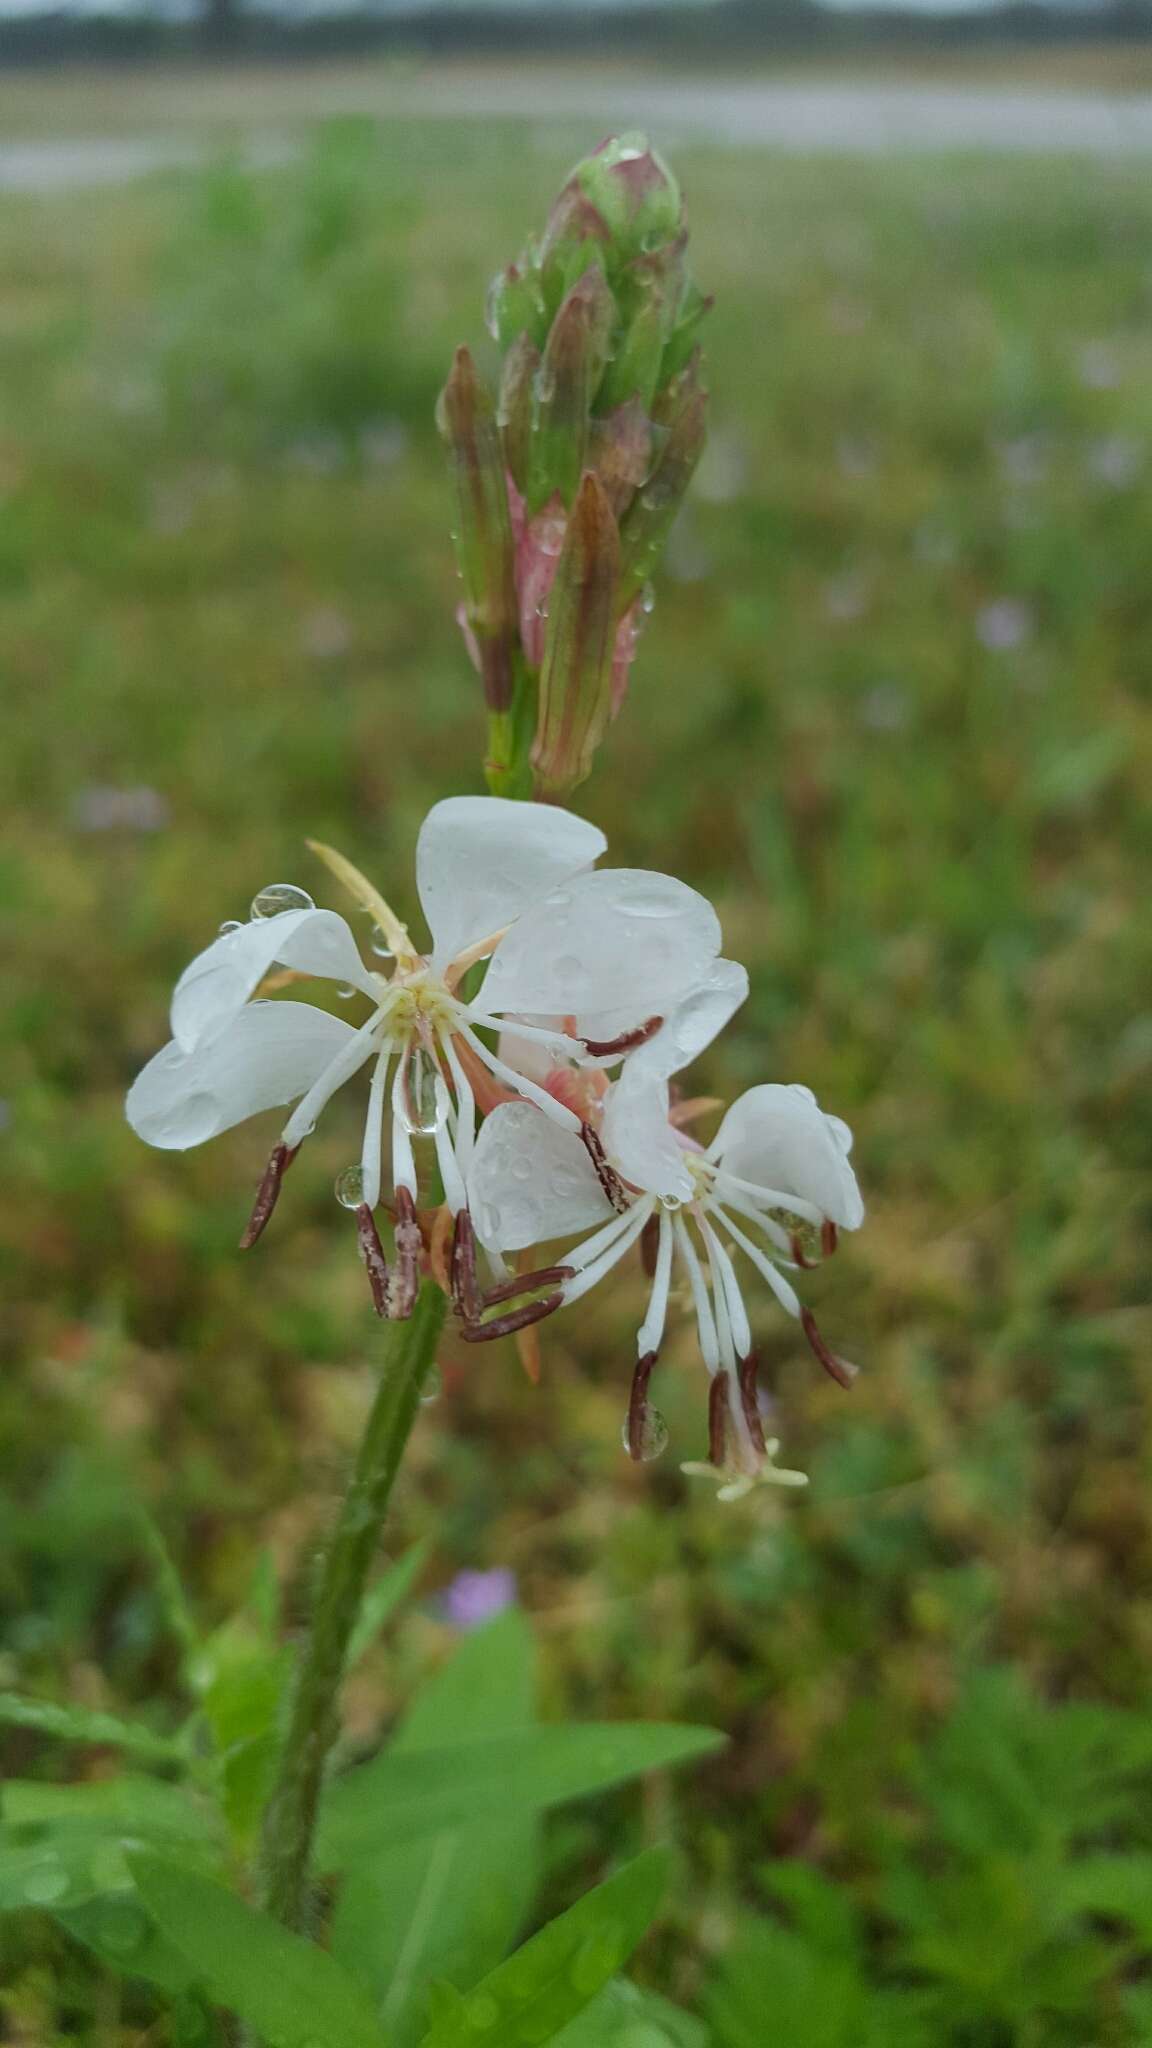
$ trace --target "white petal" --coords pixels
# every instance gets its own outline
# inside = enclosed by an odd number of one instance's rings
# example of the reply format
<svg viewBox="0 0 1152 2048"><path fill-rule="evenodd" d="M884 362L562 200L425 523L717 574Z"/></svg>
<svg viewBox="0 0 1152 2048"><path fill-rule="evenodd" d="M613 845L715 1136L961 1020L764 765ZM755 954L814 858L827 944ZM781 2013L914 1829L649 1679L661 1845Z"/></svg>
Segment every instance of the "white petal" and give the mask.
<svg viewBox="0 0 1152 2048"><path fill-rule="evenodd" d="M766 1084L748 1090L730 1107L709 1153L724 1169L745 1180L793 1194L815 1205L823 1215L844 1229L857 1229L864 1218L863 1204L844 1143L845 1125L823 1113L810 1091L798 1085Z"/></svg>
<svg viewBox="0 0 1152 2048"><path fill-rule="evenodd" d="M691 1199L695 1186L686 1164L685 1154L669 1121L669 1085L661 1075L635 1069L630 1061L605 1098L601 1136L608 1158L628 1182L652 1195L665 1195L682 1201Z"/></svg>
<svg viewBox="0 0 1152 2048"><path fill-rule="evenodd" d="M433 963L442 969L454 956L516 920L529 905L591 865L607 847L603 834L573 814L552 806L488 797L456 797L435 804L423 823L417 844L417 888L434 944Z"/></svg>
<svg viewBox="0 0 1152 2048"><path fill-rule="evenodd" d="M172 999L171 1026L175 1040L186 1052L228 1025L276 962L312 975L349 983L371 993L374 989L346 921L334 912L314 908L283 912L272 918L258 919L220 936L188 966L180 978Z"/></svg>
<svg viewBox="0 0 1152 2048"><path fill-rule="evenodd" d="M264 1002L245 1005L228 1030L188 1053L173 1041L152 1059L134 1083L125 1103L128 1121L145 1141L159 1148L182 1150L200 1144L250 1116L301 1097L356 1035L349 1025L308 1004Z"/></svg>
<svg viewBox="0 0 1152 2048"><path fill-rule="evenodd" d="M483 1244L500 1251L516 1251L551 1238L580 1232L614 1214L579 1137L555 1124L534 1106L523 1102L501 1105L483 1122L468 1176L468 1194L477 1232Z"/></svg>
<svg viewBox="0 0 1152 2048"><path fill-rule="evenodd" d="M669 1077L690 1064L711 1043L748 995L748 972L737 962L721 959L714 962L704 981L675 1007L652 1039L628 1056L628 1070L638 1068Z"/></svg>
<svg viewBox="0 0 1152 2048"><path fill-rule="evenodd" d="M502 941L490 964L480 997L487 1011L576 1015L618 1010L648 1017L682 998L706 978L720 945L720 927L711 906L695 891L671 877L640 870L604 870L585 873L532 906Z"/></svg>

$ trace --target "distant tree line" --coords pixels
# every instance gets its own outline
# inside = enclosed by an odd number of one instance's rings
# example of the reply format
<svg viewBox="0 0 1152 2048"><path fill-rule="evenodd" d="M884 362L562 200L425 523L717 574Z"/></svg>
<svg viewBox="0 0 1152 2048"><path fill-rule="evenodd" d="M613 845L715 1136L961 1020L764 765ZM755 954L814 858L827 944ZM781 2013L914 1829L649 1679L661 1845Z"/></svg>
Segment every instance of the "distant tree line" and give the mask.
<svg viewBox="0 0 1152 2048"><path fill-rule="evenodd" d="M178 22L152 12L144 0L136 14L71 14L65 6L0 22L0 65L100 59L117 60L215 52L223 57L326 56L372 51L414 55L584 54L677 57L714 63L781 54L848 54L887 47L932 50L987 46L1038 46L1110 39L1135 42L1152 39L1152 0L1055 0L1004 0L999 6L937 15L879 3L840 13L811 0L716 0L713 5L624 6L612 11L541 0L538 7L465 6L382 13L368 6L304 16L247 9L241 0L201 0L199 15Z"/></svg>

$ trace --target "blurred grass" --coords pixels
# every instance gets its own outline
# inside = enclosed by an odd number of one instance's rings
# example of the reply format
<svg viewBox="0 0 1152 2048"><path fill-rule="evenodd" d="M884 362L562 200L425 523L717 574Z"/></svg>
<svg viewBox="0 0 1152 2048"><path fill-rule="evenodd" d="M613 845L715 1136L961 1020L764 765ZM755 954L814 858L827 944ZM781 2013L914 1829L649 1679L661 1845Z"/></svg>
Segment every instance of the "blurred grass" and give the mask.
<svg viewBox="0 0 1152 2048"><path fill-rule="evenodd" d="M1152 1011L1148 914L1152 500L1152 197L1140 163L807 161L685 153L699 275L719 300L709 339L716 435L649 626L626 712L585 796L617 862L666 866L712 894L754 995L699 1077L718 1094L767 1076L804 1080L855 1128L869 1224L807 1291L835 1343L866 1368L849 1399L827 1384L765 1304L761 1331L788 1460L811 1470L809 1496L723 1509L679 1479L675 1459L702 1451L703 1380L680 1322L660 1371L674 1454L635 1472L618 1450L638 1287L628 1282L547 1331L544 1385L528 1387L511 1353L445 1354L444 1393L420 1429L390 1543L432 1535L431 1588L462 1565L512 1564L546 1646L549 1691L575 1712L711 1719L735 1733L734 1749L683 1794L700 1900L667 1967L685 1993L748 1867L767 1852L818 1858L865 1897L882 1841L900 1835L907 1763L975 1668L1012 1660L1042 1692L1147 1709L1152 1623L1147 1247ZM478 786L480 707L453 624L447 492L429 416L452 344L479 335L486 279L537 220L579 137L455 129L450 158L434 130L341 122L288 170L157 177L127 192L3 201L0 233L0 670L4 678L2 1051L0 1682L121 1706L171 1696L177 1663L130 1498L147 1497L210 1618L240 1598L262 1544L297 1578L366 1402L375 1326L331 1181L356 1148L354 1103L326 1118L257 1254L234 1251L268 1134L247 1128L186 1159L147 1152L121 1122L122 1090L164 1034L167 990L183 963L272 879L325 891L301 841L335 840L410 911L413 835L437 795ZM355 1730L391 1711L445 1632L427 1608L352 1692ZM3 1756L17 1772L62 1767L28 1733L10 1732ZM957 2041L1120 2038L1093 2034L956 2034ZM595 1833L573 1828L565 1853L593 1854Z"/></svg>

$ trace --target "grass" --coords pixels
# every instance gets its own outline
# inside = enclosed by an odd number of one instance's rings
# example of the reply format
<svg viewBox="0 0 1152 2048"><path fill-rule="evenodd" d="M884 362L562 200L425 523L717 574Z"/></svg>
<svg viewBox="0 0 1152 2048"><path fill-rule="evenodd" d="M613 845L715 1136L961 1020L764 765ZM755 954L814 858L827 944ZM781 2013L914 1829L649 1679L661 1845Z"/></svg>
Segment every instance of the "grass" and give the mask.
<svg viewBox="0 0 1152 2048"><path fill-rule="evenodd" d="M1147 905L1152 404L1148 185L1138 164L803 161L685 154L699 275L718 296L710 344L716 432L611 743L584 795L618 862L665 866L712 894L754 994L699 1076L718 1095L767 1076L802 1079L854 1126L869 1223L808 1292L834 1342L865 1367L850 1397L818 1379L791 1326L764 1310L761 1332L788 1460L810 1470L809 1495L721 1509L676 1471L703 1448L703 1381L681 1319L659 1373L673 1453L634 1471L618 1449L638 1279L548 1327L543 1386L527 1386L511 1353L445 1352L443 1393L420 1427L390 1543L432 1538L420 1602L350 1696L354 1735L392 1714L448 1639L432 1595L461 1566L511 1565L545 1648L548 1698L575 1713L714 1721L734 1746L675 1795L695 1879L650 1967L667 1992L698 2005L733 1934L752 1946L740 1983L780 1983L780 1917L744 1918L765 1858L815 1865L840 1887L839 1954L882 1987L951 1972L959 1991L931 2036L968 2048L1147 2040L1142 1951L1105 1919L1067 1939L1086 1965L1070 1991L1020 1932L991 1991L985 1931L1032 1895L1003 1794L964 1791L1016 1744L1038 1755L1036 1809L1064 1813L1063 1719L1029 1700L1093 1704L1116 1737L1148 1709L1152 1546L1146 1237L1152 1053ZM184 1159L145 1151L121 1121L122 1090L163 1036L168 988L182 964L267 881L293 878L326 895L301 841L333 839L412 911L411 843L431 799L478 783L480 706L453 624L447 489L429 415L453 343L478 336L487 275L513 253L566 166L567 141L510 126L481 132L336 124L289 170L158 177L126 192L3 201L0 232L0 668L5 678L2 1245L0 1684L164 1717L177 1660L131 1498L150 1503L206 1616L230 1612L264 1551L296 1586L365 1409L375 1331L354 1247L330 1188L356 1147L351 1101L311 1144L258 1253L234 1250L268 1134L246 1128ZM13 2039L135 2044L154 2021L32 1914L19 1924L0 2004ZM1148 1854L1152 1833L1144 1778L1101 1820L1066 1809L1060 1853ZM630 1821L613 1805L553 1837L556 1898L570 1899ZM946 1928L894 1940L913 1884L943 1870L958 1902ZM4 1764L21 1775L65 1768L50 1744L10 1730ZM715 1994L716 2042L750 2048L758 2034Z"/></svg>

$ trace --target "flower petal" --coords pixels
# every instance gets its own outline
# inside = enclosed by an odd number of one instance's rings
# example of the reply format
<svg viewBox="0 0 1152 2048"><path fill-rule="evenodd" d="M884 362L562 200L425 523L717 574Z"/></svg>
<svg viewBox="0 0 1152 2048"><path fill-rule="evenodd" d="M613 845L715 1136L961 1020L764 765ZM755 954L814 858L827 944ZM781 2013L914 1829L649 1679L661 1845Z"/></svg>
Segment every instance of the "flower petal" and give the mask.
<svg viewBox="0 0 1152 2048"><path fill-rule="evenodd" d="M468 1196L479 1238L491 1250L516 1251L548 1239L580 1232L614 1215L578 1135L559 1126L530 1104L519 1102L499 1106L484 1120L468 1175Z"/></svg>
<svg viewBox="0 0 1152 2048"><path fill-rule="evenodd" d="M747 1181L791 1193L815 1205L823 1215L844 1229L855 1230L863 1220L864 1208L845 1142L848 1126L824 1113L809 1090L799 1085L764 1084L746 1091L728 1110L709 1154L722 1168Z"/></svg>
<svg viewBox="0 0 1152 2048"><path fill-rule="evenodd" d="M646 1193L683 1200L691 1199L695 1186L686 1164L686 1157L669 1122L669 1091L666 1077L635 1067L633 1055L605 1098L601 1136L609 1161L627 1180Z"/></svg>
<svg viewBox="0 0 1152 2048"><path fill-rule="evenodd" d="M170 1009L173 1038L187 1052L228 1025L276 962L304 973L351 984L370 994L376 989L363 963L346 920L328 910L311 908L283 912L271 918L257 919L222 935L190 963L177 984Z"/></svg>
<svg viewBox="0 0 1152 2048"><path fill-rule="evenodd" d="M690 1064L715 1038L747 997L749 984L746 970L738 962L716 959L702 984L677 1004L654 1037L628 1057L627 1070L641 1069L668 1078Z"/></svg>
<svg viewBox="0 0 1152 2048"><path fill-rule="evenodd" d="M480 997L486 1011L572 1015L616 1011L646 1017L682 998L705 979L717 955L721 934L715 913L703 897L672 877L640 870L596 870L577 876L565 887L553 890L520 918L493 955Z"/></svg>
<svg viewBox="0 0 1152 2048"><path fill-rule="evenodd" d="M259 1002L243 1006L230 1028L189 1053L173 1041L148 1063L130 1090L126 1102L126 1117L141 1138L158 1148L182 1150L200 1144L250 1116L301 1097L356 1035L350 1026L311 1005L286 1002Z"/></svg>
<svg viewBox="0 0 1152 2048"><path fill-rule="evenodd" d="M417 888L434 944L433 963L440 969L466 949L515 921L530 904L587 868L605 851L606 841L601 832L569 812L553 806L488 797L456 797L435 804L423 823L417 845Z"/></svg>

